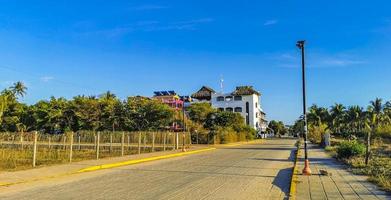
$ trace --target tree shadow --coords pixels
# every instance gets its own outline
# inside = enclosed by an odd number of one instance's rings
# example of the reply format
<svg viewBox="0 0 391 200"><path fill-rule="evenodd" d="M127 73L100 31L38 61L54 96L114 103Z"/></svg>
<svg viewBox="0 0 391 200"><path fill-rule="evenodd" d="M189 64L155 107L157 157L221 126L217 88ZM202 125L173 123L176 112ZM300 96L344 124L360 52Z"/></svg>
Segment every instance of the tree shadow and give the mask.
<svg viewBox="0 0 391 200"><path fill-rule="evenodd" d="M275 186L281 189L281 191L285 194L284 199L289 199L290 185L292 173L292 168L286 168L280 170L275 178L272 183Z"/></svg>

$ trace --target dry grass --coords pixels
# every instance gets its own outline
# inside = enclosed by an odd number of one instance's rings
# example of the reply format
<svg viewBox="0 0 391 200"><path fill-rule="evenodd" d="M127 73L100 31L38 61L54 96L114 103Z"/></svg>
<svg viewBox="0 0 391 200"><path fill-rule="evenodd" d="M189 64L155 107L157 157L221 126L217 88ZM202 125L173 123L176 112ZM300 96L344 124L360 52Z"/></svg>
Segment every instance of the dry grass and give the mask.
<svg viewBox="0 0 391 200"><path fill-rule="evenodd" d="M0 133L0 171L12 171L32 168L33 148L33 134L27 132L23 136L23 143L20 139L22 134L14 133ZM38 134L36 166L43 166L62 163L68 163L70 155L70 139L71 135L56 135ZM78 134L73 134L73 141L72 162L84 160L96 159L96 134L89 132L81 132ZM166 138L166 150L171 150L173 146L175 134L167 132L141 132L141 142L140 147L141 153L148 153L154 151L163 151L164 138ZM102 132L100 135L100 145L99 158L112 157L121 156L122 150L122 132L111 133L109 132ZM138 132L124 133L124 155L138 154L138 143L140 134ZM179 134L179 144L183 144L182 134ZM186 134L185 142L189 144L189 134ZM152 143L154 137L154 146Z"/></svg>

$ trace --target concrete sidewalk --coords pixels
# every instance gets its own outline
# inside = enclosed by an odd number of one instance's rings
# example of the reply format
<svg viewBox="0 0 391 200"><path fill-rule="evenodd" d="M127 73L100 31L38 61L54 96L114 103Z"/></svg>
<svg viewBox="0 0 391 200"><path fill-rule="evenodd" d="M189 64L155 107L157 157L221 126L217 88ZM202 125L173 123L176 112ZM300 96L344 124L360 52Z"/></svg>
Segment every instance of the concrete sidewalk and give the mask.
<svg viewBox="0 0 391 200"><path fill-rule="evenodd" d="M367 177L353 174L347 170L347 166L339 162L335 159L329 156L323 149L311 144L309 150L310 165L313 175L311 176L307 176L301 175L301 172L304 167L304 153L302 149L300 155L297 167L299 171L296 188L296 199L302 200L311 199L366 199L391 199L391 195L389 193L382 191L375 185L367 181ZM326 170L329 175L321 175L319 170Z"/></svg>

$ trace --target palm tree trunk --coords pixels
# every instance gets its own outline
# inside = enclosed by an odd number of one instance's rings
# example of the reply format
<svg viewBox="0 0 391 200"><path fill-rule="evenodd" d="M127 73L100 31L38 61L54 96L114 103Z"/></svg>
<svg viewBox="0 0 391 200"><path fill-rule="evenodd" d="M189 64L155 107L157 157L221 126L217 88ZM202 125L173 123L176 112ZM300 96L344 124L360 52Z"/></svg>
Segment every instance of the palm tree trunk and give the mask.
<svg viewBox="0 0 391 200"><path fill-rule="evenodd" d="M371 152L371 136L372 132L371 134L372 131L369 131L367 137L366 151L365 160L365 164L368 165Z"/></svg>

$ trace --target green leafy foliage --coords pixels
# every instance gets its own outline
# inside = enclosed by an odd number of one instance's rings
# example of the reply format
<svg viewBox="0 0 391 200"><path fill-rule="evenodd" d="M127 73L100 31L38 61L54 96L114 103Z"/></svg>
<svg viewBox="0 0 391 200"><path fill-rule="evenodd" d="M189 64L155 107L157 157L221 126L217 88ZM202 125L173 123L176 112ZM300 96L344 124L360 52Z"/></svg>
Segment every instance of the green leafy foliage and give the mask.
<svg viewBox="0 0 391 200"><path fill-rule="evenodd" d="M365 145L362 144L356 141L344 141L340 143L340 144L337 148L337 157L341 159L346 159L351 158L357 156L363 155L365 152Z"/></svg>

